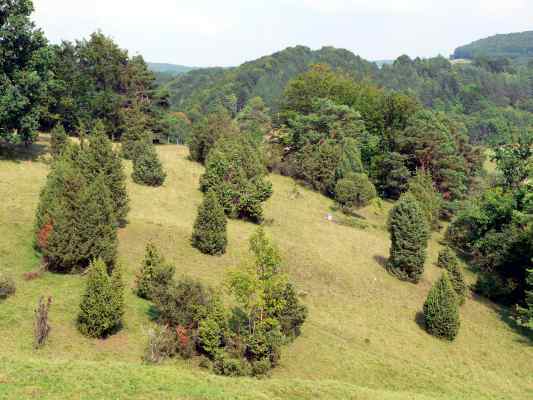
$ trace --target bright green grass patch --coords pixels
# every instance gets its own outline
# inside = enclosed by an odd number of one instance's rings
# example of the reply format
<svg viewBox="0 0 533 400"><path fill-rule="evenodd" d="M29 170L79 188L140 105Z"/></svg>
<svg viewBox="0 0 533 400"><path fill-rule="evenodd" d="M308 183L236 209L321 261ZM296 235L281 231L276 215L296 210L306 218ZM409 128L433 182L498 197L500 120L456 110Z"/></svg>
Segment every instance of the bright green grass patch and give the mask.
<svg viewBox="0 0 533 400"><path fill-rule="evenodd" d="M385 226L389 203L377 204L358 211L357 223L335 224L340 214L332 211L333 201L301 187L297 197L292 179L271 175L275 195L265 205L266 231L281 248L286 267L309 309L309 320L304 324L302 336L283 349L281 365L275 369L271 379L227 378L214 376L185 361L176 360L161 366L145 366L141 361L150 321L148 302L138 299L130 289L126 291L126 312L124 330L106 340L87 339L77 332L75 322L85 276L47 274L33 281L23 281L22 273L38 269L40 262L32 247L33 218L38 196L48 170L46 163L29 159L18 162L0 160L0 268L14 276L18 292L0 305L0 398L87 399L111 398L166 399L430 399L527 399L533 396L533 346L501 320L499 307L470 296L461 308L462 325L456 342L450 343L431 338L416 322L429 288L442 271L434 265L440 247L437 233L429 244L429 255L424 275L419 285L401 282L386 272L382 265L388 256L389 238ZM129 224L119 231L119 260L123 265L128 289L132 288L148 240L154 240L168 259L176 264L177 275L189 274L216 286L220 284L225 270L241 262L248 254L248 239L256 227L243 221L230 221L228 228L228 252L219 258L203 255L189 244L192 228L202 196L197 187L203 167L188 160L186 147L162 146L157 148L169 177L162 188L149 188L128 182L131 201ZM32 350L33 311L40 295L52 295L50 340L41 351ZM333 214L334 222L327 221L328 212ZM126 162L128 175L131 171L131 163Z"/></svg>

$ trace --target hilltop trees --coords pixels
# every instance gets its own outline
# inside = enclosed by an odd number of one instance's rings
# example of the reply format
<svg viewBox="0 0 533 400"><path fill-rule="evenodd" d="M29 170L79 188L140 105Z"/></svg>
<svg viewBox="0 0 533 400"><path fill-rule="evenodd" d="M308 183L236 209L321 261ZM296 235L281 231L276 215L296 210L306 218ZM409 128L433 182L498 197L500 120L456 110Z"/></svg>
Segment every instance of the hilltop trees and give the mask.
<svg viewBox="0 0 533 400"><path fill-rule="evenodd" d="M434 336L452 341L457 335L460 326L460 322L458 304L455 293L447 272L444 272L431 289L424 304L423 311L427 331Z"/></svg>
<svg viewBox="0 0 533 400"><path fill-rule="evenodd" d="M419 281L424 269L424 264L426 257L427 242L429 237L429 233L426 219L416 199L411 194L405 194L389 213L388 227L391 237L390 257L388 263L389 269L401 278L417 283Z"/></svg>
<svg viewBox="0 0 533 400"><path fill-rule="evenodd" d="M108 274L105 263L100 259L96 259L90 264L85 291L80 304L80 312L78 318L78 328L80 332L87 336L101 338L106 336L117 330L121 325L124 311L123 292L123 285L121 279L120 267L115 268L111 277Z"/></svg>
<svg viewBox="0 0 533 400"><path fill-rule="evenodd" d="M24 142L29 145L34 139L38 127L42 109L45 109L47 92L49 80L49 68L50 53L46 39L41 31L36 29L30 18L33 8L32 0L17 0L13 1L3 2L0 11L0 36L1 40L0 73L0 139L10 142Z"/></svg>
<svg viewBox="0 0 533 400"><path fill-rule="evenodd" d="M143 107L140 111L145 121L149 122L149 116L152 105L152 98L154 77L141 56L129 57L127 51L118 47L111 38L98 31L91 34L89 38L72 43L66 41L50 47L53 54L52 60L53 82L49 99L47 119L63 123L68 132L73 132L81 120L88 124L98 119L103 122L105 133L114 138L119 138L126 128L127 122L124 111L130 108L130 104L141 103Z"/></svg>
<svg viewBox="0 0 533 400"><path fill-rule="evenodd" d="M211 190L206 193L203 201L198 210L198 214L193 228L192 241L193 246L197 248L204 253L213 255L218 254L224 254L227 244L226 221L226 217L223 209L219 202L217 194Z"/></svg>

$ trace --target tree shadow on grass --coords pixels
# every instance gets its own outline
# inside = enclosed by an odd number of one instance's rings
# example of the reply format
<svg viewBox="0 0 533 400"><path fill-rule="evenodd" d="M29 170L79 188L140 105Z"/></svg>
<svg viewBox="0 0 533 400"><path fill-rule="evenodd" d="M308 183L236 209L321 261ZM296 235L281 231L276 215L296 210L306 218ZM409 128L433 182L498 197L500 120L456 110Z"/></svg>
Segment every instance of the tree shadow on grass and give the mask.
<svg viewBox="0 0 533 400"><path fill-rule="evenodd" d="M27 146L23 144L8 144L0 142L0 161L10 161L16 163L31 161L33 162L38 160L48 152L47 148L48 146L43 143L34 143Z"/></svg>
<svg viewBox="0 0 533 400"><path fill-rule="evenodd" d="M472 291L471 294L471 298L472 300L482 304L498 314L501 320L510 327L513 331L521 336L520 339L515 339L520 343L528 345L533 346L533 330L524 327L518 324L515 317L515 314L512 308L507 307L499 305L488 299Z"/></svg>
<svg viewBox="0 0 533 400"><path fill-rule="evenodd" d="M417 325L423 330L426 331L426 327L425 322L424 315L422 311L418 311L415 315L414 320Z"/></svg>
<svg viewBox="0 0 533 400"><path fill-rule="evenodd" d="M343 216L356 218L362 220L368 219L364 216L358 213L353 209L344 209L341 207L337 205L333 205L331 206L330 207L330 211L335 212L339 212L345 215Z"/></svg>
<svg viewBox="0 0 533 400"><path fill-rule="evenodd" d="M501 306L500 313L500 317L510 328L521 336L521 338L516 340L519 342L526 345L533 346L533 330L519 325L514 317L512 310Z"/></svg>
<svg viewBox="0 0 533 400"><path fill-rule="evenodd" d="M374 260L383 268L388 271L387 264L388 259L385 257L381 255L374 255Z"/></svg>

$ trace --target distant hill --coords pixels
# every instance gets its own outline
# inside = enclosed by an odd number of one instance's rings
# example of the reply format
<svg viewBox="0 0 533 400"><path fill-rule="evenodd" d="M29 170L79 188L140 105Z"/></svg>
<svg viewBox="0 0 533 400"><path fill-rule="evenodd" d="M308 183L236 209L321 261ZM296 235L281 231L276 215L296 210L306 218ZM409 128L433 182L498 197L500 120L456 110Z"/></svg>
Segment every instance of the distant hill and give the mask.
<svg viewBox="0 0 533 400"><path fill-rule="evenodd" d="M526 31L526 32L503 34L496 35L483 39L475 41L467 45L459 47L454 51L453 58L458 59L473 59L480 56L484 56L494 58L504 57L512 59L518 62L526 62L533 59L533 31Z"/></svg>
<svg viewBox="0 0 533 400"><path fill-rule="evenodd" d="M166 73L176 75L186 73L197 68L192 67L167 63L150 63L149 61L148 66L150 70L156 73Z"/></svg>
<svg viewBox="0 0 533 400"><path fill-rule="evenodd" d="M376 64L367 61L347 50L330 47L324 47L318 50L313 50L304 46L295 46L278 52L243 64L237 67L227 68L208 68L194 70L176 77L165 84L171 95L171 103L175 109L186 110L191 106L200 104L205 109L216 100L221 98L225 101L235 101L235 109L240 109L251 97L260 96L271 109L277 109L279 99L286 84L289 80L307 70L313 64L322 63L330 65L333 69L342 70L357 78L372 77L377 74L378 68Z"/></svg>

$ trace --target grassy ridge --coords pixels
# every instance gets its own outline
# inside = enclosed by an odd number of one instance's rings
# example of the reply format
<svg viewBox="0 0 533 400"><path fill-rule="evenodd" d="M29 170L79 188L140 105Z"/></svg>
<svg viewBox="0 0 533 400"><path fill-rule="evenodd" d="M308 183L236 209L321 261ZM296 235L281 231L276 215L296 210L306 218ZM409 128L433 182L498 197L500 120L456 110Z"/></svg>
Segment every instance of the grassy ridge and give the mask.
<svg viewBox="0 0 533 400"><path fill-rule="evenodd" d="M0 160L0 193L5 194L0 205L0 267L13 275L17 282L17 295L0 304L0 398L120 398L227 399L269 398L440 399L525 399L533 396L533 346L502 320L500 310L491 304L471 297L461 309L462 325L458 338L454 343L440 341L426 334L419 324L419 313L431 284L441 272L434 264L440 246L435 236L431 242L425 275L419 285L400 282L386 272L382 265L388 254L389 241L385 223L390 204L364 208L355 224L367 229L349 227L325 220L333 204L329 199L295 185L289 178L270 176L275 193L266 205L267 231L281 247L287 271L296 283L310 312L301 337L284 349L281 366L275 369L272 378L264 380L216 377L180 360L171 361L162 366L146 366L140 363L149 324L149 303L137 298L128 289L125 327L120 333L106 340L93 340L82 337L77 331L74 323L85 276L46 274L38 280L24 281L21 273L39 268L39 259L32 249L31 229L39 191L47 174L47 163L30 158L19 161ZM132 287L147 241L151 238L176 265L177 275L190 274L218 286L225 270L247 256L247 241L255 226L239 221L230 221L228 228L228 253L221 257L206 257L191 247L189 242L197 207L203 197L197 189L202 167L185 159L188 151L183 147L165 146L158 149L168 175L165 185L160 188L141 187L128 181L131 200L130 224L119 232L119 261L123 264L128 287ZM50 316L52 330L49 344L37 352L32 349L33 310L40 295L52 295L53 301ZM335 221L342 217L333 212Z"/></svg>

